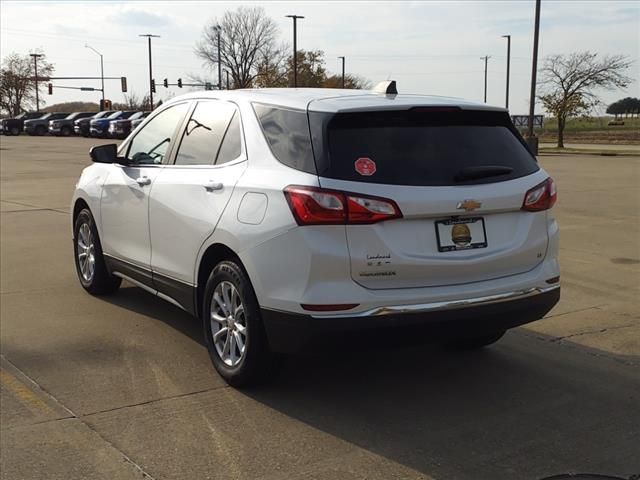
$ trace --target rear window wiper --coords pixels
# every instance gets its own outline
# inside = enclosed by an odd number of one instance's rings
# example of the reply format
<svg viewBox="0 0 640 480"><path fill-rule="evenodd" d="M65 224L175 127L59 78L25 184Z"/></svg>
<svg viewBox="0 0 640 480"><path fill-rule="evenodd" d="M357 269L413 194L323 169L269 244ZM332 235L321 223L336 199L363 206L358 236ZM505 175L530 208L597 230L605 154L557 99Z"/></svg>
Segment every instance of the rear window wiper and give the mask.
<svg viewBox="0 0 640 480"><path fill-rule="evenodd" d="M455 175L454 180L457 182L461 182L465 181L498 176L510 174L513 170L512 167L496 165L486 165L482 166L474 166L466 167L461 170Z"/></svg>

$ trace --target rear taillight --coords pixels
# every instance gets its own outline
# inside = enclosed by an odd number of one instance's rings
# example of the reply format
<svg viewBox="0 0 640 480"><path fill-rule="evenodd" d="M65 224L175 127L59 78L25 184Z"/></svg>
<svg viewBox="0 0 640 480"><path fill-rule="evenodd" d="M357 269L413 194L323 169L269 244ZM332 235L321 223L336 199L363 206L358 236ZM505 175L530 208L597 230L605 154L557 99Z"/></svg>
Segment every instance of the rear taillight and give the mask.
<svg viewBox="0 0 640 480"><path fill-rule="evenodd" d="M394 201L382 198L352 193L306 186L289 186L284 189L284 193L298 225L327 225L350 224L370 224L402 217L400 210Z"/></svg>
<svg viewBox="0 0 640 480"><path fill-rule="evenodd" d="M535 212L538 211L543 211L552 208L557 199L557 192L555 184L552 178L547 178L545 181L527 191L525 195L522 207L522 210Z"/></svg>

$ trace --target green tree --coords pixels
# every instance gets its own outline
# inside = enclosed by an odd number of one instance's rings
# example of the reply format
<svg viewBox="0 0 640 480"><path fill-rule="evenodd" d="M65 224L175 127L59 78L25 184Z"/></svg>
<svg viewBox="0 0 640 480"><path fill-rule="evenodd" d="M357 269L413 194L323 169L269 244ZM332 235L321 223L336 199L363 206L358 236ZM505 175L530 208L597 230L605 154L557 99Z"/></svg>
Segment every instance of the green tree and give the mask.
<svg viewBox="0 0 640 480"><path fill-rule="evenodd" d="M595 92L599 89L611 90L628 86L632 79L623 74L631 64L627 57L620 55L606 56L600 59L597 54L589 51L567 55L552 55L546 58L540 75L541 93L539 97L545 109L557 117L558 127L558 148L564 148L564 130L567 118L588 113L599 101Z"/></svg>
<svg viewBox="0 0 640 480"><path fill-rule="evenodd" d="M0 109L12 116L17 115L24 111L35 107L36 91L36 83L33 79L34 73L34 62L31 56L12 53L3 59L0 71ZM46 56L37 57L38 77L48 77L54 72L54 66L46 61ZM40 92L40 103L44 104L42 98L46 88L46 82L41 81L37 84Z"/></svg>

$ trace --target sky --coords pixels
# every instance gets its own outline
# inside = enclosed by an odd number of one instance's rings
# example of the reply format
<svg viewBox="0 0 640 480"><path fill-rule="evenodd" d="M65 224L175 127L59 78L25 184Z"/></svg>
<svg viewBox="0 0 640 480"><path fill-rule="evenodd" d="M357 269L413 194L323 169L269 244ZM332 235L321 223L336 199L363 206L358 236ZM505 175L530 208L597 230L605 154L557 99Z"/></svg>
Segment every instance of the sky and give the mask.
<svg viewBox="0 0 640 480"><path fill-rule="evenodd" d="M528 114L535 0L483 1L357 1L239 2L151 1L1 1L0 5L0 54L2 58L13 52L25 54L41 49L55 66L57 76L100 76L99 56L84 45L89 45L103 54L105 76L127 76L129 89L142 97L148 90L148 63L147 40L137 35L150 33L162 36L153 40L153 73L158 84L156 100L185 93L187 89L161 87L162 79L168 78L170 83L193 74L217 80L217 70L210 71L193 52L206 24L241 5L262 6L279 27L281 39L292 44L292 26L288 14L304 15L298 22L298 49L324 50L327 70L336 73L340 71L338 56L346 56L346 72L362 76L374 83L388 79L396 80L399 92L451 96L482 102L484 89L484 61L479 58L488 54L488 104L504 106L507 46L502 35L511 34L511 66L510 109L512 114ZM625 96L640 96L640 1L542 0L539 63L547 56L588 50L602 55L625 54L634 62L627 73L635 80L627 89L600 93L605 105ZM47 105L73 100L98 101L101 93L54 89L54 94L44 96ZM123 101L119 80L107 80L105 88L107 99ZM58 81L54 85L99 87L99 81Z"/></svg>

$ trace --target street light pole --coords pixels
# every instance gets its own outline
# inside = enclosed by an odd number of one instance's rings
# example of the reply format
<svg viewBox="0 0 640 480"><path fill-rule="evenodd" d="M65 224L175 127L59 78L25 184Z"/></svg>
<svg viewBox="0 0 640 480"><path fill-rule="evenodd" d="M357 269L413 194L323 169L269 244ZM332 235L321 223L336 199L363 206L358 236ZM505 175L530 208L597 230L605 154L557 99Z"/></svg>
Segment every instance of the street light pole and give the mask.
<svg viewBox="0 0 640 480"><path fill-rule="evenodd" d="M221 29L220 25L217 25L214 27L217 33L217 43L218 57L217 55L218 63L218 89L221 90L222 88L222 84L221 61Z"/></svg>
<svg viewBox="0 0 640 480"><path fill-rule="evenodd" d="M539 34L540 12L540 0L536 0L535 14L534 33L533 58L532 63L531 89L530 100L527 140L533 139L534 134L534 123L535 103L535 99L537 75L537 66L538 50ZM533 150L537 153L537 143ZM531 149L531 143L529 143L530 147Z"/></svg>
<svg viewBox="0 0 640 480"><path fill-rule="evenodd" d="M480 57L481 60L484 60L484 103L487 103L487 73L488 59L492 57L486 55L484 57Z"/></svg>
<svg viewBox="0 0 640 480"><path fill-rule="evenodd" d="M153 110L154 106L153 97L153 84L152 65L151 42L151 38L160 38L160 35L146 34L140 34L139 37L148 37L148 46L149 78L149 86L150 88L149 92L150 98L150 110Z"/></svg>
<svg viewBox="0 0 640 480"><path fill-rule="evenodd" d="M29 55L34 59L35 86L36 96L36 111L39 112L39 100L38 81L37 62L38 58L42 57L44 55L42 54L37 54L33 53Z"/></svg>
<svg viewBox="0 0 640 480"><path fill-rule="evenodd" d="M95 49L89 45L85 43L85 48L89 48L90 49L100 56L101 76L101 86L103 105L104 103L105 98L104 81L104 76L103 59L103 55Z"/></svg>
<svg viewBox="0 0 640 480"><path fill-rule="evenodd" d="M507 39L507 58L506 81L506 90L505 107L508 111L509 105L509 95L510 73L510 61L511 39L511 35L503 35L502 37Z"/></svg>
<svg viewBox="0 0 640 480"><path fill-rule="evenodd" d="M342 63L342 87L344 90L345 86L345 58L344 56L340 56L337 58L341 59Z"/></svg>
<svg viewBox="0 0 640 480"><path fill-rule="evenodd" d="M304 16L290 15L285 16L293 19L293 71L294 83L293 87L297 89L297 19L304 19Z"/></svg>

